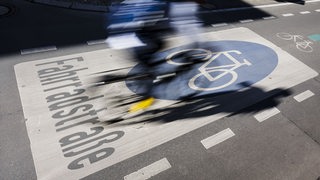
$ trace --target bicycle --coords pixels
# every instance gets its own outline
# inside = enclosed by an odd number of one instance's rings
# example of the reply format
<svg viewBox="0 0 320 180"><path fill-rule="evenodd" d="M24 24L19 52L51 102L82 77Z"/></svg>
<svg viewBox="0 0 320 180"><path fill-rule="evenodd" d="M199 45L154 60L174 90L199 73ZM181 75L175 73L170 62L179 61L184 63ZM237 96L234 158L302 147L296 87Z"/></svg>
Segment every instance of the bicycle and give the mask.
<svg viewBox="0 0 320 180"><path fill-rule="evenodd" d="M223 88L228 86L237 81L238 75L235 70L243 66L250 66L251 64L248 60L244 59L239 61L234 55L241 55L241 51L233 50L218 52L213 52L209 50L198 48L200 49L186 49L175 52L165 56L164 60L156 62L156 65L162 65L166 63L176 66L175 71L169 71L163 74L158 74L155 76L147 72L125 73L119 73L122 71L128 71L131 67L116 69L93 74L98 76L99 80L94 82L93 87L98 87L104 85L109 85L124 81L134 81L139 82L138 85L156 86L163 82L165 87L167 82L182 74L186 71L190 72L194 67L198 67L199 73L191 77L188 81L188 86L192 89L196 91L190 95L182 96L179 102L183 101L192 97L201 91L211 91ZM110 112L118 115L113 116L115 121L126 119L131 110L136 108L140 110L141 106L145 109L151 104L153 103L153 99L144 100L143 97L136 95L126 95L122 96L117 93L116 97L114 94L110 97L117 100L116 105L110 106L109 110L116 109L120 110L117 112ZM225 56L232 62L228 64L217 66L209 66L212 62L217 60L221 56ZM221 85L216 85L216 83L211 83L218 81L224 77L229 77L228 81ZM202 86L204 81L209 81L212 86L208 87ZM138 103L140 107L134 107L130 104ZM125 111L124 107L129 105L131 107ZM118 91L120 87L115 87L116 91ZM108 91L109 95L112 91ZM204 63L197 66L200 63ZM112 102L112 99L108 100Z"/></svg>
<svg viewBox="0 0 320 180"><path fill-rule="evenodd" d="M234 54L241 55L241 52L234 50L218 52L212 52L208 50L204 49L186 49L170 54L166 59L169 64L178 65L176 66L186 65L193 62L180 62L174 59L177 59L184 54L191 54L191 57L195 58L199 61L207 61L197 69L201 72L191 78L188 83L188 86L192 89L199 91L212 91L224 88L230 85L236 81L239 75L234 71L244 65L248 66L252 65L249 61L244 58L242 63L230 54ZM212 82L217 81L227 75L231 75L231 78L225 83L221 85L217 85L213 87L201 87L201 84L208 84L203 82L207 80L210 82L209 84L212 84ZM211 63L222 55L226 56L232 63L230 64L210 67ZM197 79L199 83L200 85L196 84ZM213 74L219 74L217 75L211 75Z"/></svg>
<svg viewBox="0 0 320 180"><path fill-rule="evenodd" d="M308 40L305 40L303 36L299 35L290 35L292 34L281 32L283 33L277 33L276 36L284 40L293 40L296 44L296 48L301 51L304 52L308 52L308 53L313 51L313 49L311 45L314 43Z"/></svg>
<svg viewBox="0 0 320 180"><path fill-rule="evenodd" d="M188 60L193 59L193 62L181 65L177 68L174 68L160 74L156 75L150 72L146 71L140 71L136 72L128 71L134 67L127 67L99 72L90 75L84 88L90 88L93 93L100 90L104 89L109 97L107 97L108 111L108 119L108 123L121 121L131 116L128 114L134 114L138 111L147 109L154 102L154 98L146 98L137 94L133 95L130 93L128 94L126 90L124 94L119 91L122 89L127 89L124 82L138 82L139 86L156 86L164 82L164 84L179 75L179 74L189 70L196 64L200 62L194 59L194 57L182 57ZM167 63L164 59L153 62L153 66L162 66L163 64Z"/></svg>

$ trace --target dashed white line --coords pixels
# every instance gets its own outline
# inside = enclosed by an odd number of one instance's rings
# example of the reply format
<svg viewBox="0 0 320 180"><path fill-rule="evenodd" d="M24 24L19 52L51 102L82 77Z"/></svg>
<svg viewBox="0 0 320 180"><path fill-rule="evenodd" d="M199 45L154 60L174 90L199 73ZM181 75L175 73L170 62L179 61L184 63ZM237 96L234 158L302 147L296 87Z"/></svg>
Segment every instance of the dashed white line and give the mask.
<svg viewBox="0 0 320 180"><path fill-rule="evenodd" d="M208 149L228 139L235 135L231 129L229 128L228 128L224 130L207 138L202 140L201 142L206 149Z"/></svg>
<svg viewBox="0 0 320 180"><path fill-rule="evenodd" d="M151 164L137 171L125 176L124 179L125 180L145 180L151 178L151 177L156 175L172 167L166 158L164 158Z"/></svg>
<svg viewBox="0 0 320 180"><path fill-rule="evenodd" d="M244 19L246 20L241 20L238 22L243 23L247 23L255 21L252 19Z"/></svg>
<svg viewBox="0 0 320 180"><path fill-rule="evenodd" d="M318 9L314 11L319 12L320 12L320 9Z"/></svg>
<svg viewBox="0 0 320 180"><path fill-rule="evenodd" d="M315 94L309 90L308 90L306 91L305 91L295 96L294 97L294 98L296 101L301 102L313 96Z"/></svg>
<svg viewBox="0 0 320 180"><path fill-rule="evenodd" d="M264 20L275 19L275 16L269 16L267 17L263 17Z"/></svg>
<svg viewBox="0 0 320 180"><path fill-rule="evenodd" d="M254 116L254 117L257 121L262 122L279 113L280 113L280 110L279 110L275 107L268 109L261 112L255 115Z"/></svg>
<svg viewBox="0 0 320 180"><path fill-rule="evenodd" d="M95 40L87 41L87 44L90 45L104 44L106 43L106 39L102 39L98 40Z"/></svg>
<svg viewBox="0 0 320 180"><path fill-rule="evenodd" d="M304 11L300 12L300 14L308 14L312 12L309 11Z"/></svg>
<svg viewBox="0 0 320 180"><path fill-rule="evenodd" d="M52 51L57 50L56 46L47 46L45 47L36 48L28 49L21 50L21 55L23 55L37 53L49 51Z"/></svg>
<svg viewBox="0 0 320 180"><path fill-rule="evenodd" d="M294 14L290 13L286 13L288 14L283 14L281 15L285 17L294 16Z"/></svg>
<svg viewBox="0 0 320 180"><path fill-rule="evenodd" d="M225 23L218 23L216 24L212 24L213 27L218 27L227 26L229 24Z"/></svg>

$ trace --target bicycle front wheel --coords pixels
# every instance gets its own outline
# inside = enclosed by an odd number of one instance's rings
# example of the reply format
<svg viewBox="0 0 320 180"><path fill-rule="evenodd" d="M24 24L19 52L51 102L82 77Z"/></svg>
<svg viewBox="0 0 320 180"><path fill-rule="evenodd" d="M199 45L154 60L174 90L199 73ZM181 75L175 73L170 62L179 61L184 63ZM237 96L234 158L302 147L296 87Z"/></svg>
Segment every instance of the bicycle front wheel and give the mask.
<svg viewBox="0 0 320 180"><path fill-rule="evenodd" d="M216 69L209 72L207 73L212 74L216 74L215 76L220 77L218 78L212 78L215 80L210 80L202 73L200 73L196 75L189 81L188 86L193 89L199 91L213 91L221 89L226 87L230 85L236 81L238 77L237 73L234 71L233 71L226 69ZM222 74L224 74L223 76L219 76Z"/></svg>
<svg viewBox="0 0 320 180"><path fill-rule="evenodd" d="M301 42L296 44L297 49L303 52L308 52L308 53L313 51L313 48L307 43L309 42Z"/></svg>

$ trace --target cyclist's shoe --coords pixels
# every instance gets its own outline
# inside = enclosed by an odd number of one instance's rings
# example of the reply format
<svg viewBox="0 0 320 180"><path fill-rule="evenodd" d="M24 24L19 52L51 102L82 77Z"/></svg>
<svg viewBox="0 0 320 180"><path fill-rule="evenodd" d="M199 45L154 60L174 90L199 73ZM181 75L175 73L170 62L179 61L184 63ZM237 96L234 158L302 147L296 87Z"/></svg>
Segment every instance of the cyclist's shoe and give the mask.
<svg viewBox="0 0 320 180"><path fill-rule="evenodd" d="M155 99L153 97L149 97L145 99L144 99L139 102L138 101L135 105L134 103L132 106L131 105L128 112L130 113L134 113L140 111L140 110L144 110L148 108L153 104Z"/></svg>

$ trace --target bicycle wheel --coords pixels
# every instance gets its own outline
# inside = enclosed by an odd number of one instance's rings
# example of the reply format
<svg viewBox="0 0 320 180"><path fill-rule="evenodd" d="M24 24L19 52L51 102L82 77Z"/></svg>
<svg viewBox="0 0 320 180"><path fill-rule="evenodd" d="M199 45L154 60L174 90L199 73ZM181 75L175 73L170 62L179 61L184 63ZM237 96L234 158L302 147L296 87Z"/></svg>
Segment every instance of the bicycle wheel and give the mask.
<svg viewBox="0 0 320 180"><path fill-rule="evenodd" d="M167 56L166 59L167 63L170 64L179 66L184 65L192 64L198 61L205 61L211 58L212 54L212 52L208 50L202 49L187 49L176 52L175 52Z"/></svg>
<svg viewBox="0 0 320 180"><path fill-rule="evenodd" d="M297 41L296 45L297 49L303 52L308 52L308 53L313 51L313 50L312 46L308 45L311 43L309 42L300 42L298 43Z"/></svg>
<svg viewBox="0 0 320 180"><path fill-rule="evenodd" d="M237 73L234 71L233 71L226 69L216 69L208 72L208 73L212 73L225 74L221 76L218 76L211 81L207 78L205 76L203 73L200 73L196 75L191 79L190 79L188 84L190 88L200 91L212 91L221 89L226 87L230 85L236 81L238 77ZM216 81L217 81L223 77L227 76L225 75L229 75L229 80L227 80L225 84L224 82L223 85L220 81L219 84L215 84L214 83ZM209 86L209 87L204 87L202 86L207 85L209 84ZM212 88L210 85L213 84L215 85Z"/></svg>
<svg viewBox="0 0 320 180"><path fill-rule="evenodd" d="M292 34L281 32L283 33L277 33L276 36L282 39L287 40L292 40L293 39L293 35L290 35Z"/></svg>

